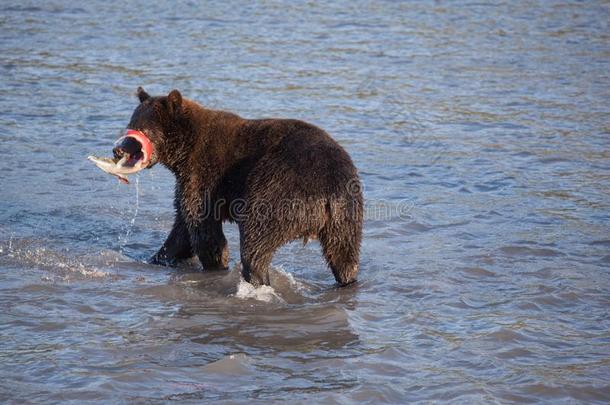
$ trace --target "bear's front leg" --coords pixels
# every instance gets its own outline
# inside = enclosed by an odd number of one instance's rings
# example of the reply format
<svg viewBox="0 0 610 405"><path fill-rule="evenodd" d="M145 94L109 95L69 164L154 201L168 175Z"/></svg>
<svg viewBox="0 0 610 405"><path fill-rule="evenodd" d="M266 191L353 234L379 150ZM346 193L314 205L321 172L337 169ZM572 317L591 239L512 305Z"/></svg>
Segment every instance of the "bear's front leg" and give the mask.
<svg viewBox="0 0 610 405"><path fill-rule="evenodd" d="M191 243L193 250L197 255L202 265L204 270L226 270L228 267L229 254L228 249L228 244L222 229L222 222L218 220L207 219L192 229L190 233Z"/></svg>
<svg viewBox="0 0 610 405"><path fill-rule="evenodd" d="M149 261L149 263L153 264L169 266L174 266L183 260L191 258L193 255L193 250L191 246L190 234L179 210L177 211L175 221L172 229L168 237L161 248L159 250Z"/></svg>

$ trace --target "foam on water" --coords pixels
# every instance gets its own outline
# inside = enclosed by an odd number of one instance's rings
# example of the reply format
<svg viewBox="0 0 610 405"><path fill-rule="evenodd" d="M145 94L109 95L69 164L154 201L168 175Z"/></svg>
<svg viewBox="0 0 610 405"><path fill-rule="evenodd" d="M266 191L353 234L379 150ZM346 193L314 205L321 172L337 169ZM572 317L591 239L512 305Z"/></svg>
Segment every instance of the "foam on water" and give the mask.
<svg viewBox="0 0 610 405"><path fill-rule="evenodd" d="M241 274L241 264L238 264L231 272L228 277L232 278L236 273L240 276L235 278L237 291L231 295L241 299L253 299L264 302L285 303L294 303L294 301L301 301L307 298L303 295L308 291L308 286L300 281L296 280L293 275L280 266L273 266L269 269L271 284L273 286L263 286L255 287L244 280Z"/></svg>
<svg viewBox="0 0 610 405"><path fill-rule="evenodd" d="M233 297L242 300L253 300L262 302L282 304L301 304L312 299L309 295L311 287L304 283L296 281L294 277L281 268L272 266L269 270L271 286L255 287L245 281L241 273L241 263L237 263L230 271L201 271L199 262L195 260L189 264L185 264L176 269L168 270L170 276L168 284L160 288L179 286L191 296L201 298L201 294L210 294L221 297ZM143 270L149 273L149 268Z"/></svg>
<svg viewBox="0 0 610 405"><path fill-rule="evenodd" d="M284 299L280 297L274 289L270 286L263 286L255 287L251 284L247 282L241 276L237 286L237 290L234 296L241 299L252 299L260 301L269 303L273 302L278 303L285 303Z"/></svg>

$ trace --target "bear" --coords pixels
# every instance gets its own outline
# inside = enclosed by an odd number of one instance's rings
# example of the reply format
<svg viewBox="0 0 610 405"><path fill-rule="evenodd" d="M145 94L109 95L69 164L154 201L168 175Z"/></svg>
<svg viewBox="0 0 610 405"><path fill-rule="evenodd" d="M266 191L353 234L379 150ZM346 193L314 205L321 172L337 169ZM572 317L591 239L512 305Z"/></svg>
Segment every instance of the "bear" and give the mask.
<svg viewBox="0 0 610 405"><path fill-rule="evenodd" d="M132 115L127 130L141 137L137 139L152 150L144 167L150 168L159 162L173 173L176 181L174 198L175 220L169 235L159 250L150 258L149 263L168 266L174 266L184 260L197 256L204 270L228 269L229 252L222 226L223 222L229 221L238 224L243 279L255 286L270 285L269 268L274 252L289 241L318 239L324 256L339 286L345 286L357 281L363 222L363 202L362 187L357 170L347 152L324 130L300 120L275 118L245 119L231 112L209 109L183 96L177 89L164 96L151 96L140 86L136 91L139 102ZM117 160L124 152L118 147L114 151Z"/></svg>

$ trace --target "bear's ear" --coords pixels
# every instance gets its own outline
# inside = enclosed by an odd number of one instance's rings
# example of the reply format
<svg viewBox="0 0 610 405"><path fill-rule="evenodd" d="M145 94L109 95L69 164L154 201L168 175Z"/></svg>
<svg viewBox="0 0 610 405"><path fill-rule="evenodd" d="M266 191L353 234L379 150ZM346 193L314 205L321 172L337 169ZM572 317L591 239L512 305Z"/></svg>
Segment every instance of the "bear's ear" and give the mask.
<svg viewBox="0 0 610 405"><path fill-rule="evenodd" d="M150 98L150 96L142 87L138 87L136 92L140 102L143 102L149 98Z"/></svg>
<svg viewBox="0 0 610 405"><path fill-rule="evenodd" d="M169 93L167 98L168 102L168 106L171 114L175 114L179 112L180 112L182 105L182 96L180 92L178 90L174 89Z"/></svg>

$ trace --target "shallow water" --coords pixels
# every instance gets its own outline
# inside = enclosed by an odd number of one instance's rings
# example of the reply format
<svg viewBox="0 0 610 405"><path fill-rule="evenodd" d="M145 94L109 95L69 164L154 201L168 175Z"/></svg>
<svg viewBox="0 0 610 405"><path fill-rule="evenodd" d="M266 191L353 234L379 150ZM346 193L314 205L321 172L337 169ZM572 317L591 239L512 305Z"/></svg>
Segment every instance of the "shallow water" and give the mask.
<svg viewBox="0 0 610 405"><path fill-rule="evenodd" d="M0 400L37 402L99 400L108 402L222 399L231 402L284 400L326 402L606 402L610 400L610 159L610 5L607 1L363 3L334 1L333 5L229 2L219 5L178 2L131 2L124 8L104 2L4 2L0 6ZM239 279L238 238L235 226L226 226L232 257L230 273L201 273L193 261L176 270L144 264L171 228L173 177L161 166L141 174L137 182L124 187L85 160L90 153L105 154L127 122L136 102L134 91L139 84L155 95L174 88L212 108L228 109L246 117L279 116L306 119L326 129L350 152L364 179L367 210L359 284L336 290L316 243L287 245L273 258L272 287L255 290Z"/></svg>

